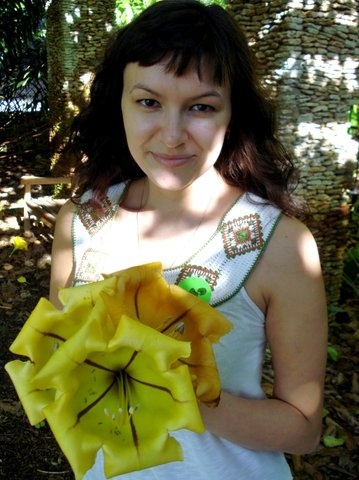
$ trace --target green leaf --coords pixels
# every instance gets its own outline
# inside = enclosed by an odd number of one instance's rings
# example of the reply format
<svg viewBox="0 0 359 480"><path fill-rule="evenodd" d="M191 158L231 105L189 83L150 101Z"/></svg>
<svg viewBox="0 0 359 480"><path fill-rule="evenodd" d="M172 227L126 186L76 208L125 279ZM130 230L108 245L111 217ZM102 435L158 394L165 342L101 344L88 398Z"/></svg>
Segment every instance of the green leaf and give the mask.
<svg viewBox="0 0 359 480"><path fill-rule="evenodd" d="M330 359L336 362L338 361L340 357L340 353L339 352L333 345L329 344L328 343L327 352Z"/></svg>
<svg viewBox="0 0 359 480"><path fill-rule="evenodd" d="M329 410L325 408L323 408L322 414L322 418L324 418L328 416L329 414Z"/></svg>
<svg viewBox="0 0 359 480"><path fill-rule="evenodd" d="M335 437L330 435L327 435L323 437L323 442L325 446L331 448L341 446L345 443L344 440L345 439Z"/></svg>
<svg viewBox="0 0 359 480"><path fill-rule="evenodd" d="M331 315L335 315L339 313L346 313L346 310L342 307L336 305L330 304L328 307L328 314Z"/></svg>

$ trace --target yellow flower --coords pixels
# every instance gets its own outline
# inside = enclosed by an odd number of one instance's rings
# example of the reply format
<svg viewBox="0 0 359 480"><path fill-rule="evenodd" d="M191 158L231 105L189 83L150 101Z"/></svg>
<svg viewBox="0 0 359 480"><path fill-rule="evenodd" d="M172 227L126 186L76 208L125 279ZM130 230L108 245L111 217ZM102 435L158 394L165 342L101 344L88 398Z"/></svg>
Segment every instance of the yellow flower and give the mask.
<svg viewBox="0 0 359 480"><path fill-rule="evenodd" d="M162 275L162 268L160 263L152 263L127 269L118 273L118 283L115 298L107 298L108 308L115 316L119 308L127 312L131 316L138 318L141 322L177 339L191 342L192 347L190 357L181 361L189 366L193 377L197 396L200 401L214 407L219 402L221 386L216 363L212 347L212 343L217 341L232 328L231 323L221 314L199 298L187 292L175 285L169 285Z"/></svg>
<svg viewBox="0 0 359 480"><path fill-rule="evenodd" d="M187 367L182 366L173 368L172 364L180 356L189 354L190 346L187 342L180 342L164 335L123 314L114 334L111 325L107 330L95 317L79 332L61 346L33 381L34 387L41 388L52 386L65 393L44 409L44 414L57 440L71 464L76 476L80 478L93 464L97 451L102 447L105 453L105 472L108 477L170 461L182 459L182 452L177 442L168 435L168 431L186 428L202 433L203 427ZM83 338L91 338L94 342L84 345Z"/></svg>
<svg viewBox="0 0 359 480"><path fill-rule="evenodd" d="M163 278L160 264L149 264L120 272L100 282L62 290L59 295L65 309L59 311L45 299L41 299L11 347L11 351L29 358L27 362L16 360L6 365L31 423L36 424L46 418L58 442L68 459L78 480L91 467L100 448L104 451L106 476L112 476L183 458L179 443L167 433L184 427L196 432L204 431L195 394L211 405L217 401L220 389L219 380L210 343L229 329L229 322L204 302L177 287L168 285ZM195 378L195 392L192 384Z"/></svg>
<svg viewBox="0 0 359 480"><path fill-rule="evenodd" d="M5 367L12 379L31 424L35 425L44 419L43 408L49 403L54 400L56 391L50 388L41 390L35 388L32 382L37 373L43 368L62 343L73 335L85 324L99 297L99 291L113 291L116 285L116 278L110 278L100 282L69 289L72 293L64 310L58 310L47 300L42 298L38 303L10 348L12 352L28 358L27 362L16 360L8 363Z"/></svg>
<svg viewBox="0 0 359 480"><path fill-rule="evenodd" d="M10 256L11 257L13 253L17 250L27 250L28 248L28 244L26 240L23 237L19 236L14 236L11 241L13 246L13 250L11 251Z"/></svg>

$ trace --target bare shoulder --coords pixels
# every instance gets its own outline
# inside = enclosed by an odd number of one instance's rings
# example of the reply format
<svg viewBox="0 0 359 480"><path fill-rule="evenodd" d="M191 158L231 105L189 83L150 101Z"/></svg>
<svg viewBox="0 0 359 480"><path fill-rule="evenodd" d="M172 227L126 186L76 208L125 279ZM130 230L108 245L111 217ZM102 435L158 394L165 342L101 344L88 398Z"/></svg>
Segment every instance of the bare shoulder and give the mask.
<svg viewBox="0 0 359 480"><path fill-rule="evenodd" d="M76 209L76 206L73 201L69 200L61 207L58 213L56 219L55 234L55 238L60 235L63 235L67 233L71 233L71 229L74 213Z"/></svg>
<svg viewBox="0 0 359 480"><path fill-rule="evenodd" d="M283 216L278 225L267 248L265 256L265 262L272 268L274 264L278 267L281 267L287 270L293 268L307 271L309 274L313 269L318 274L319 258L317 245L312 233L302 222L294 218Z"/></svg>
<svg viewBox="0 0 359 480"><path fill-rule="evenodd" d="M74 213L76 208L76 204L70 199L65 202L65 203L61 208L58 213L57 220L61 220L60 221L71 218L72 219Z"/></svg>
<svg viewBox="0 0 359 480"><path fill-rule="evenodd" d="M316 288L322 290L322 276L318 248L315 240L311 232L303 223L295 219L283 215L260 261L250 277L246 286L253 299L263 311L266 311L269 303L279 296L283 302L283 294L289 297L295 296L299 301L300 291L304 296L305 284L310 288L315 284Z"/></svg>

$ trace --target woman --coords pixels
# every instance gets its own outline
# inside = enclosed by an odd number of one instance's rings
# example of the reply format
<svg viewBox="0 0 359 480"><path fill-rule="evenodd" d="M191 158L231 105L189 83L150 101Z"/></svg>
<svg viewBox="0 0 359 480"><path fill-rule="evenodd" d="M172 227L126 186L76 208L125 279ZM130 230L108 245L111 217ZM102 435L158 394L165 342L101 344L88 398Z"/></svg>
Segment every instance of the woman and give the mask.
<svg viewBox="0 0 359 480"><path fill-rule="evenodd" d="M207 432L201 435L183 431L175 433L184 451L184 460L121 476L130 479L174 479L193 478L211 480L269 479L281 480L292 478L282 452L301 454L314 450L320 438L323 386L326 351L326 304L317 249L311 234L298 219L300 209L289 191L294 180L294 169L287 153L275 136L274 109L258 85L246 39L228 13L218 6L191 1L159 1L119 32L107 50L93 80L89 104L74 123L67 154L76 159L77 187L75 198L64 206L58 217L53 247L51 300L58 305L57 288L98 280L102 274L153 261L161 261L167 281L177 283L186 278L199 277L211 290L211 304L231 320L234 329L222 339L215 349L223 389L219 406L214 409L200 407ZM265 398L260 385L263 352L267 342L270 347L275 375L273 397ZM99 454L95 467L87 474L86 479L103 478L102 458Z"/></svg>

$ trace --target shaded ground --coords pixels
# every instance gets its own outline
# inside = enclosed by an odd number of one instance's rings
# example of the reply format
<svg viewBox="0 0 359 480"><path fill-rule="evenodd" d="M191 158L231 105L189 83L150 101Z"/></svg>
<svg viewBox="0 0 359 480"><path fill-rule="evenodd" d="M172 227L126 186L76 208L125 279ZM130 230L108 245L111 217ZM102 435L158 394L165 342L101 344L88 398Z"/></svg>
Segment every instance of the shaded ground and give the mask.
<svg viewBox="0 0 359 480"><path fill-rule="evenodd" d="M41 225L34 226L27 251L16 251L10 256L12 250L11 239L13 235L22 235L21 208L22 191L19 185L19 177L24 174L47 174L48 164L41 159L41 135L23 139L21 154L9 143L0 149L0 341L0 479L17 480L40 480L44 479L73 480L71 470L47 426L36 428L30 426L3 366L6 362L14 358L7 349L42 295L47 297L50 271L52 231ZM323 437L331 436L344 442L340 447L325 447L322 441L317 453L301 457L288 456L296 480L321 479L339 480L359 478L359 456L358 452L359 434L359 401L358 357L359 317L358 300L348 299L338 312L330 327L330 341L334 348L331 355L340 354L337 360L329 359L326 380L325 416L323 420ZM270 384L271 372L267 365L264 380ZM36 151L39 155L35 163L32 151ZM21 276L27 281L21 283Z"/></svg>

